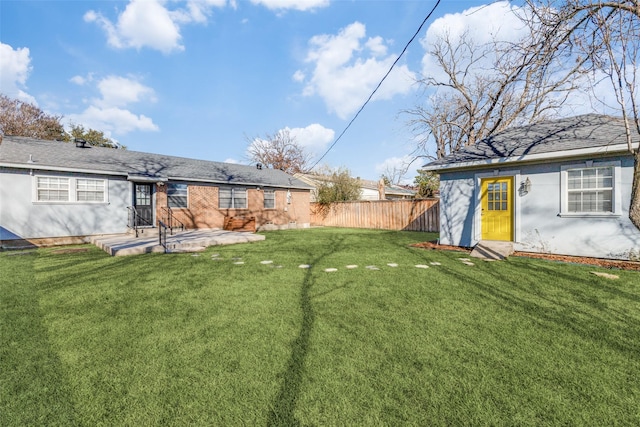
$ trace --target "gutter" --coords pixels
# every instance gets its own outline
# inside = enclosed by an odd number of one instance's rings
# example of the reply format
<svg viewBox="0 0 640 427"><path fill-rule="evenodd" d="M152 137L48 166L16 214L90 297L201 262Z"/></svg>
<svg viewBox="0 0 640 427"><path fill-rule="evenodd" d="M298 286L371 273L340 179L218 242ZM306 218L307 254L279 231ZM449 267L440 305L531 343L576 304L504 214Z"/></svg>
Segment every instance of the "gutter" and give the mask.
<svg viewBox="0 0 640 427"><path fill-rule="evenodd" d="M568 151L545 153L526 155L515 157L508 157L492 158L483 160L463 162L451 163L429 166L429 164L422 167L421 170L437 172L442 171L469 169L475 169L495 165L509 164L530 163L539 163L550 160L556 160L569 159L588 156L594 154L608 154L612 155L622 153L628 153L628 148L627 144L615 144L617 145L584 148Z"/></svg>

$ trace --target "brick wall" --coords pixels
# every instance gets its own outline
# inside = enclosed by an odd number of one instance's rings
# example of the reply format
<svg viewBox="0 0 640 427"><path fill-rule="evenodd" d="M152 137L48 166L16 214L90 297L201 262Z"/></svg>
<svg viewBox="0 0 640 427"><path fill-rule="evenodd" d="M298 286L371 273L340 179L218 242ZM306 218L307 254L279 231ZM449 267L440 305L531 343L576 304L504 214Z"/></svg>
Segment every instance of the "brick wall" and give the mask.
<svg viewBox="0 0 640 427"><path fill-rule="evenodd" d="M219 209L218 201L219 187L214 185L198 184L188 184L188 209L172 208L174 217L184 224L187 229L202 228L222 228L226 217L234 217L238 216L255 217L257 229L300 227L308 227L310 223L310 192L301 190L290 190L290 199L287 198L287 190L275 189L276 208L264 210L264 191L253 188L247 188L248 209ZM166 186L157 187L156 195L157 217L162 218L163 214L161 208L167 206Z"/></svg>

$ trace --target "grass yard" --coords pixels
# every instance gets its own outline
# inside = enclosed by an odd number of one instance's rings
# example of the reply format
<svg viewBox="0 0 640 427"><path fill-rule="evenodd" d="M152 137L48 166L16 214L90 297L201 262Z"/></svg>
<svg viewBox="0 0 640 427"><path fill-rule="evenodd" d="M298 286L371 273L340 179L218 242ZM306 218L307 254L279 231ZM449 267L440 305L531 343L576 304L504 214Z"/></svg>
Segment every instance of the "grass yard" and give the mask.
<svg viewBox="0 0 640 427"><path fill-rule="evenodd" d="M617 281L592 275L597 268L520 258L499 262L474 261L473 267L460 262L461 253L410 248L409 244L435 238L425 233L330 229L269 232L264 242L211 248L200 254L147 255L114 258L91 246L76 254L46 248L26 253L0 252L0 426L42 425L264 425L275 426L314 425L640 425L640 272L616 271Z"/></svg>

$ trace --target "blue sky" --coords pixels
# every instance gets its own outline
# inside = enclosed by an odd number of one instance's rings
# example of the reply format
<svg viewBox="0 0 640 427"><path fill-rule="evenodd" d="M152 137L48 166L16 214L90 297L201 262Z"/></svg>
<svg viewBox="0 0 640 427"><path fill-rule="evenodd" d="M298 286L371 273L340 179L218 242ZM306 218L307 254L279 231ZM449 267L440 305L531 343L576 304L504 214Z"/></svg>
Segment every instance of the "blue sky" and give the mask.
<svg viewBox="0 0 640 427"><path fill-rule="evenodd" d="M65 121L101 130L130 149L210 160L246 163L247 138L259 137L287 128L307 150L319 157L342 131L391 65L436 2L431 0L285 0L111 1L1 0L0 5L0 91L8 96L32 102L50 114L63 115ZM510 6L506 2L477 10L485 1L441 1L440 5L370 104L321 163L333 167L348 167L354 176L375 180L411 154L413 137L400 111L414 106L423 96L413 82L426 68L424 37L433 22L460 27L466 25L484 26ZM404 179L412 181L420 162L416 162Z"/></svg>

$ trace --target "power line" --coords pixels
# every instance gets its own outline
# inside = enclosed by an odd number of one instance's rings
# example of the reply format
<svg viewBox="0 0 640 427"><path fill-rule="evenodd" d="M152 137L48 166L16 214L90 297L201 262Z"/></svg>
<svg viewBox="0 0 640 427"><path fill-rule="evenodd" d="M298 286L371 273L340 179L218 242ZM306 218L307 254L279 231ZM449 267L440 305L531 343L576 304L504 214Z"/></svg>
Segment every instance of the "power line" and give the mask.
<svg viewBox="0 0 640 427"><path fill-rule="evenodd" d="M317 166L320 162L333 148L351 126L381 86L401 58L405 53L409 46L419 34L425 24L429 19L439 5L441 0L437 0L434 6L422 22L414 34L404 47L400 54L383 77L369 96L344 129L325 152L313 165L310 169L311 170Z"/></svg>

